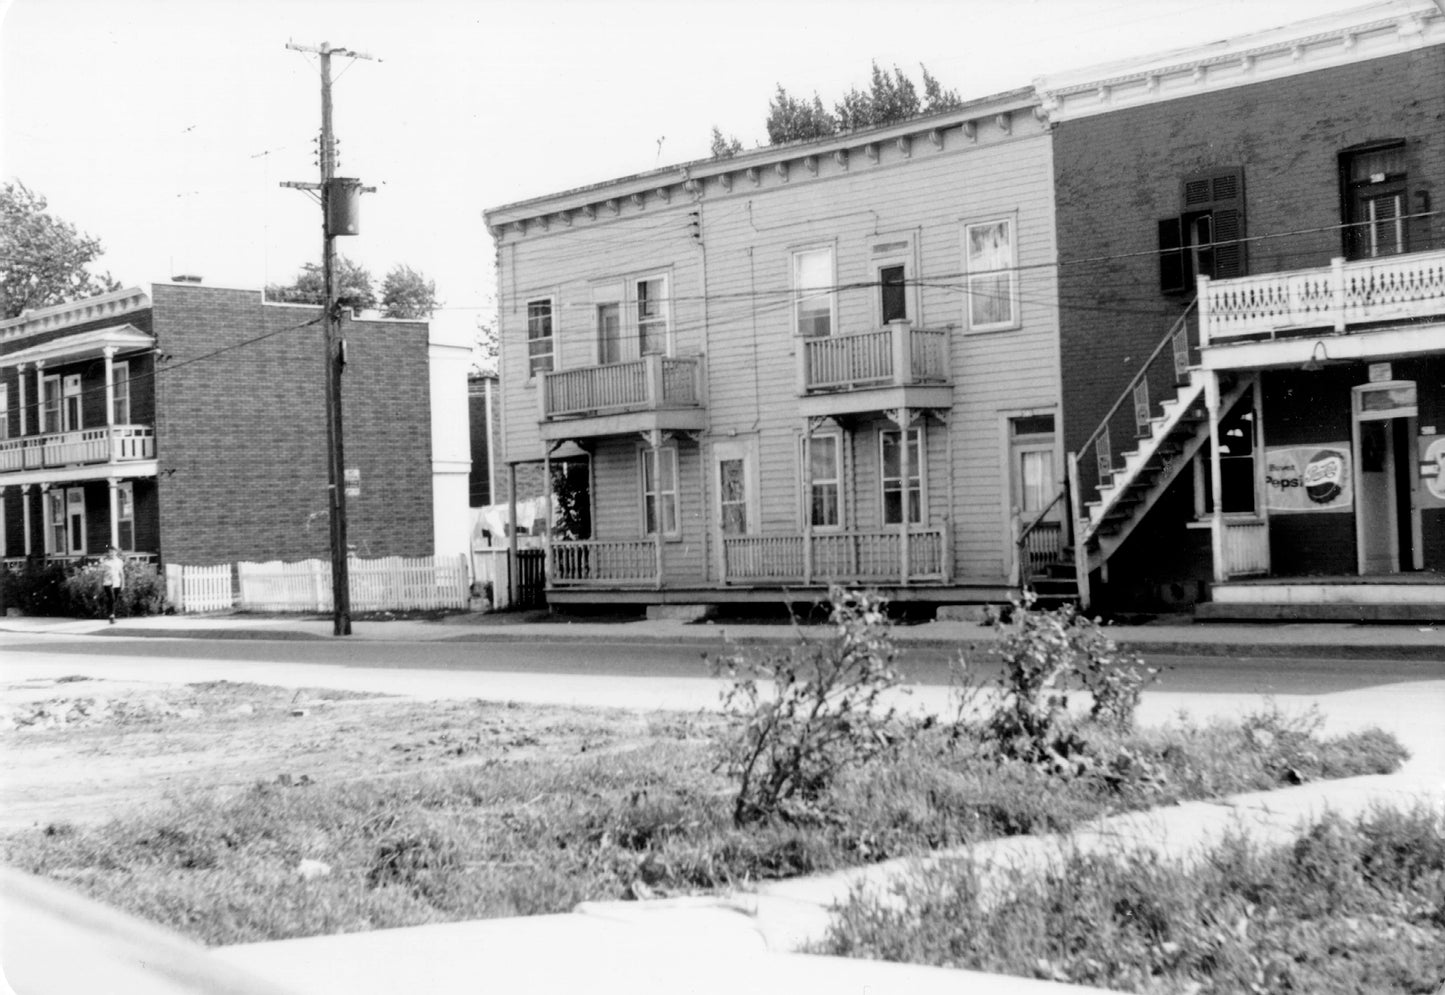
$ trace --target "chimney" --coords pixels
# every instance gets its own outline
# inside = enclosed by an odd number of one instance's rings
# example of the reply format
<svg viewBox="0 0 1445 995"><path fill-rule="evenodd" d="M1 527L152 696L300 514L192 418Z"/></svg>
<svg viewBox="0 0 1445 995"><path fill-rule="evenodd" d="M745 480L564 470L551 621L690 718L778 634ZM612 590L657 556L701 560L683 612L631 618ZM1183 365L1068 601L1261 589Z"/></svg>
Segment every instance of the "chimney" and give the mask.
<svg viewBox="0 0 1445 995"><path fill-rule="evenodd" d="M178 283L201 284L203 279L200 275L190 274L179 274L172 277L172 282Z"/></svg>

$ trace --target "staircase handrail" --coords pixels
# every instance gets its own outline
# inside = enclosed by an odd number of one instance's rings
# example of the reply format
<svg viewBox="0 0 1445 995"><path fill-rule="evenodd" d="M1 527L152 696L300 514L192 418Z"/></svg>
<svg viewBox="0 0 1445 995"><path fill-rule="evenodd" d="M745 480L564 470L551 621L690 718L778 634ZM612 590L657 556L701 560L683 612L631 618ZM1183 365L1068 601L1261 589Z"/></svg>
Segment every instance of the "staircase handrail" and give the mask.
<svg viewBox="0 0 1445 995"><path fill-rule="evenodd" d="M1108 431L1111 421L1121 408L1132 396L1139 384L1147 378L1157 359L1172 342L1181 325L1187 326L1187 320L1193 310L1197 307L1198 300L1196 296L1186 307L1159 342L1091 434L1077 451L1081 459L1097 442Z"/></svg>
<svg viewBox="0 0 1445 995"><path fill-rule="evenodd" d="M1019 549L1023 549L1027 538L1044 520L1059 502L1068 496L1068 487L1065 483L1045 508L1025 527L1021 529L1016 540L1016 544Z"/></svg>

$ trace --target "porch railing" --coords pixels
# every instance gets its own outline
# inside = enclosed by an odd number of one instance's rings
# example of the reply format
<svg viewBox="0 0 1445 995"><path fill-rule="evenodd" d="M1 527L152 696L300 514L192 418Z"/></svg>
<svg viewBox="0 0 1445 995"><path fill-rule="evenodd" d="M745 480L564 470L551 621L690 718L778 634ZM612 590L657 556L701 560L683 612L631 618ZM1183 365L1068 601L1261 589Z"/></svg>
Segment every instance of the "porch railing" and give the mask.
<svg viewBox="0 0 1445 995"><path fill-rule="evenodd" d="M908 322L895 322L883 330L802 339L801 386L803 392L846 389L858 387L920 383L945 383L948 376L948 334L944 331L912 328Z"/></svg>
<svg viewBox="0 0 1445 995"><path fill-rule="evenodd" d="M657 355L648 355L632 361L543 373L541 390L542 418L547 419L626 411L699 406L702 402L702 363L699 357L676 358Z"/></svg>
<svg viewBox="0 0 1445 995"><path fill-rule="evenodd" d="M551 584L557 587L653 584L659 578L660 568L657 557L657 542L652 538L627 540L554 540L551 545L552 569Z"/></svg>
<svg viewBox="0 0 1445 995"><path fill-rule="evenodd" d="M1070 520L1068 487L1064 484L1045 508L1026 521L1016 516L1015 521L1018 576L1015 581L1021 585L1028 583L1030 579L1046 572L1049 567L1065 562L1065 555L1070 540L1067 524ZM1049 517L1061 506L1060 517Z"/></svg>
<svg viewBox="0 0 1445 995"><path fill-rule="evenodd" d="M0 472L15 472L28 469L153 459L155 455L154 432L150 426L128 424L93 428L0 440Z"/></svg>
<svg viewBox="0 0 1445 995"><path fill-rule="evenodd" d="M1298 328L1325 328L1344 333L1353 324L1414 319L1445 314L1445 249L1355 261L1335 258L1329 266L1221 280L1199 279L1201 346L1230 338L1273 333Z"/></svg>
<svg viewBox="0 0 1445 995"><path fill-rule="evenodd" d="M723 536L724 583L788 582L813 583L840 581L904 583L905 579L900 531L882 529L813 534L810 547L804 534ZM911 529L908 535L907 581L945 581L950 572L951 539L948 526L935 528Z"/></svg>

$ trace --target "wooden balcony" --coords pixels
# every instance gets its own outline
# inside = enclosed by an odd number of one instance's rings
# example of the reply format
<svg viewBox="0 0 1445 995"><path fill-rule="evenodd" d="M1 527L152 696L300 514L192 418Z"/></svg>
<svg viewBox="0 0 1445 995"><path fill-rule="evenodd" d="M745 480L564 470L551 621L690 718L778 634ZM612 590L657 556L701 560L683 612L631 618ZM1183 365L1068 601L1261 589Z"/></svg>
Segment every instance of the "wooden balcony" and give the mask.
<svg viewBox="0 0 1445 995"><path fill-rule="evenodd" d="M1200 348L1240 343L1251 340L1377 332L1388 326L1405 326L1445 320L1445 251L1430 251L1354 261L1334 259L1330 266L1279 272L1224 280L1199 279ZM1338 356L1326 346L1327 359L1353 358L1345 348Z"/></svg>
<svg viewBox="0 0 1445 995"><path fill-rule="evenodd" d="M16 473L49 469L117 463L128 463L155 459L155 443L153 427L141 425L116 425L0 440L0 473Z"/></svg>
<svg viewBox="0 0 1445 995"><path fill-rule="evenodd" d="M634 361L542 373L539 393L541 438L550 441L664 430L701 430L706 426L704 364L701 357L675 357L648 355Z"/></svg>
<svg viewBox="0 0 1445 995"><path fill-rule="evenodd" d="M728 584L817 583L882 583L903 584L916 581L943 582L952 579L952 533L947 525L936 528L909 528L906 553L900 529L859 530L831 533L731 536L723 537L723 582Z"/></svg>
<svg viewBox="0 0 1445 995"><path fill-rule="evenodd" d="M950 407L952 403L948 331L913 328L907 321L898 321L881 330L801 339L798 350L798 389L801 413L806 416L824 416L886 410L901 407Z"/></svg>

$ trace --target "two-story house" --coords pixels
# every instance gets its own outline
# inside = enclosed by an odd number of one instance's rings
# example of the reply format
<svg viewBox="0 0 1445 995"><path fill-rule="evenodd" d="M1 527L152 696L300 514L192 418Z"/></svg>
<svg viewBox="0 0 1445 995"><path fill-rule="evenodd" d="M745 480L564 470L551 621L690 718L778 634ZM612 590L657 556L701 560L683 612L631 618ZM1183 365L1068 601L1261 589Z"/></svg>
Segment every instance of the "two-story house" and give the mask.
<svg viewBox="0 0 1445 995"><path fill-rule="evenodd" d="M1064 444L1073 461L1075 562L1086 600L1104 607L1146 609L1210 601L1200 613L1217 617L1439 617L1445 594L1445 207L1445 13L1430 1L1398 0L1224 42L1036 81L1053 130L1058 233Z"/></svg>
<svg viewBox="0 0 1445 995"><path fill-rule="evenodd" d="M0 324L0 553L11 564L35 557L69 560L98 556L111 544L134 556L182 564L325 557L329 549L323 329L318 307L265 303L261 293L171 281L34 311ZM433 342L425 322L356 319L342 316L348 363L343 394L347 466L357 472L348 506L351 543L361 557L462 552L467 550L466 343ZM457 446L436 438L433 412L460 434Z"/></svg>
<svg viewBox="0 0 1445 995"><path fill-rule="evenodd" d="M881 128L670 167L491 209L484 216L496 240L504 423L501 458L514 482L520 467L567 458L582 468L568 494L556 494L558 528L547 549L548 594L553 603L623 601L653 605L812 598L831 581L876 585L898 601L973 603L1002 601L1017 578L1015 527L1043 512L1061 478L1052 139L1031 89L972 101L956 111ZM562 514L582 502L586 515ZM589 522L584 535L566 522Z"/></svg>

